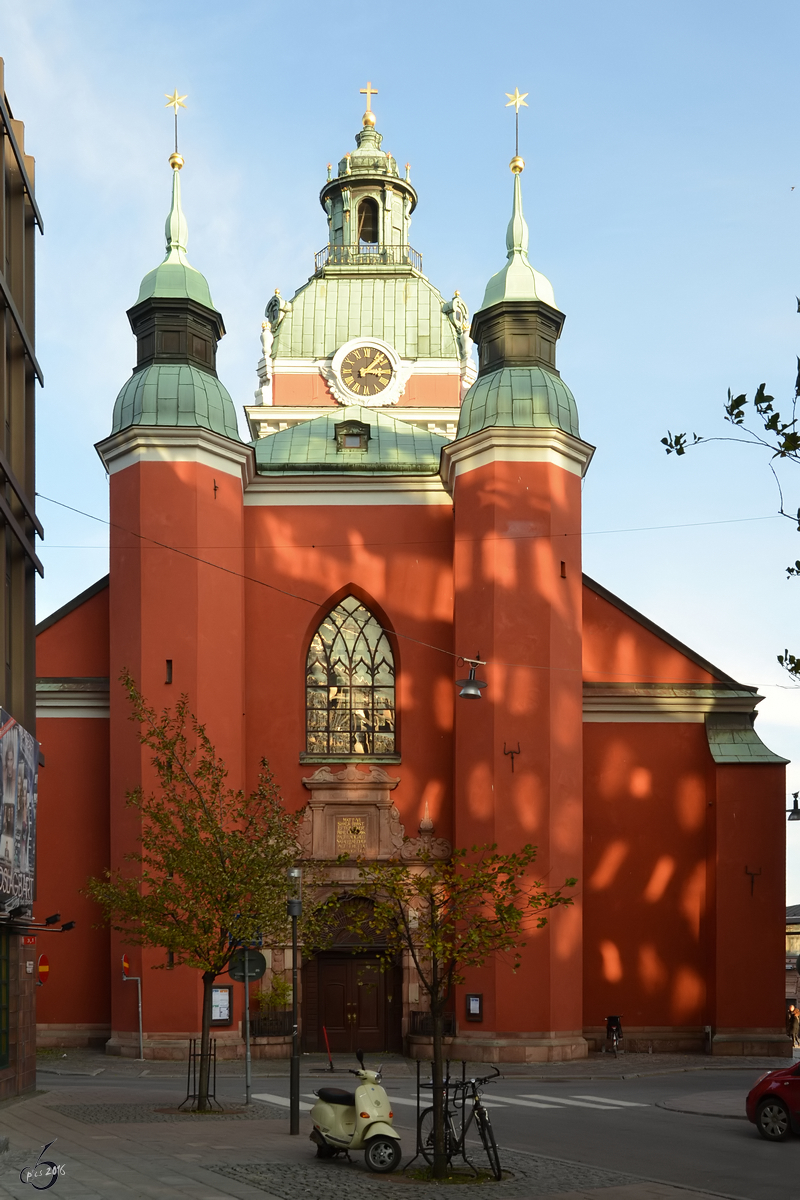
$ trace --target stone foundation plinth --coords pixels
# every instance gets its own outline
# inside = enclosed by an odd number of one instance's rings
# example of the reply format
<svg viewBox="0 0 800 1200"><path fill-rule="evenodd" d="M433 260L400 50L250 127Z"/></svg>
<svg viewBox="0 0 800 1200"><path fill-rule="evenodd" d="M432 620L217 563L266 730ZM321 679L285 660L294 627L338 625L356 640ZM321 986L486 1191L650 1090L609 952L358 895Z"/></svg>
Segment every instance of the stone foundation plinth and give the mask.
<svg viewBox="0 0 800 1200"><path fill-rule="evenodd" d="M580 1033L550 1034L536 1034L483 1033L475 1035L460 1031L454 1036L444 1038L446 1058L491 1063L528 1063L569 1061L587 1058L588 1053L587 1042ZM409 1034L406 1039L408 1058L430 1060L433 1055L432 1038Z"/></svg>
<svg viewBox="0 0 800 1200"><path fill-rule="evenodd" d="M178 1035L161 1035L144 1033L143 1040L143 1056L145 1060L164 1061L188 1061L190 1038L200 1038L200 1032ZM251 1059L288 1059L291 1055L291 1037L251 1038ZM211 1030L211 1036L216 1042L216 1056L218 1061L244 1059L246 1051L245 1043L238 1032ZM114 1031L105 1044L105 1054L138 1059L138 1034L126 1031Z"/></svg>
<svg viewBox="0 0 800 1200"><path fill-rule="evenodd" d="M99 1024L58 1024L36 1023L36 1045L40 1048L73 1048L86 1047L98 1049L104 1047L111 1034L110 1026Z"/></svg>

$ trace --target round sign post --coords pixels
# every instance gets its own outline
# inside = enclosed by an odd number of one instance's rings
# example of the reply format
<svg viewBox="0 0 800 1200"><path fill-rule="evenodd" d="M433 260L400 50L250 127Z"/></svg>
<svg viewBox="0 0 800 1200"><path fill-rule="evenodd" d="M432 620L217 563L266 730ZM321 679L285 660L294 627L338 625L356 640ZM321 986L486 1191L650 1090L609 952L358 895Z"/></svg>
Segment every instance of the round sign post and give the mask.
<svg viewBox="0 0 800 1200"><path fill-rule="evenodd" d="M122 955L122 965L123 977L127 977L130 969L130 963L127 955Z"/></svg>
<svg viewBox="0 0 800 1200"><path fill-rule="evenodd" d="M39 984L42 986L48 982L50 966L46 954L41 954L38 959L37 967L39 979Z"/></svg>
<svg viewBox="0 0 800 1200"><path fill-rule="evenodd" d="M129 975L130 963L127 954L123 954L121 959L122 971L122 978L124 982L132 981L137 983L138 1009L138 1028L139 1060L143 1062L143 1034L142 1011L142 1000L141 977L134 977Z"/></svg>
<svg viewBox="0 0 800 1200"><path fill-rule="evenodd" d="M251 1063L250 1030L249 982L262 978L266 970L266 958L261 952L245 947L235 951L229 963L229 974L231 978L244 983L245 1015L244 1019L246 1051L245 1057L246 1075L246 1105L251 1104Z"/></svg>

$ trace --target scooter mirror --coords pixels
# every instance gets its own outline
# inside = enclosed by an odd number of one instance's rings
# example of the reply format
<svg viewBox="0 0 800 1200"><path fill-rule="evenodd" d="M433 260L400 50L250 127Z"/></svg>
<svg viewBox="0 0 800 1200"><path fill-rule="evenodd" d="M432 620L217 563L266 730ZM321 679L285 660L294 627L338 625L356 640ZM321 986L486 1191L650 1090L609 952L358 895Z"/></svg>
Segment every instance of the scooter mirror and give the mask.
<svg viewBox="0 0 800 1200"><path fill-rule="evenodd" d="M363 1070L364 1064L364 1055L362 1049L356 1049L356 1056L357 1060L362 1068Z"/></svg>

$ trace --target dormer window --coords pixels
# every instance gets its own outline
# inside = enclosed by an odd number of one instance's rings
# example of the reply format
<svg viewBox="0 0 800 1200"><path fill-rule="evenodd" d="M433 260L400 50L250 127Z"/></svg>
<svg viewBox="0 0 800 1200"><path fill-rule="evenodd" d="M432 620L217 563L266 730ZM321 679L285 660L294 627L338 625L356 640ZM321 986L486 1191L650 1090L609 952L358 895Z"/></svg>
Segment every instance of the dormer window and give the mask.
<svg viewBox="0 0 800 1200"><path fill-rule="evenodd" d="M335 425L335 436L337 444L337 451L363 451L368 449L368 442L370 438L370 425L357 421L346 421Z"/></svg>
<svg viewBox="0 0 800 1200"><path fill-rule="evenodd" d="M358 244L377 244L379 240L379 215L377 202L373 198L366 197L360 203L358 209Z"/></svg>

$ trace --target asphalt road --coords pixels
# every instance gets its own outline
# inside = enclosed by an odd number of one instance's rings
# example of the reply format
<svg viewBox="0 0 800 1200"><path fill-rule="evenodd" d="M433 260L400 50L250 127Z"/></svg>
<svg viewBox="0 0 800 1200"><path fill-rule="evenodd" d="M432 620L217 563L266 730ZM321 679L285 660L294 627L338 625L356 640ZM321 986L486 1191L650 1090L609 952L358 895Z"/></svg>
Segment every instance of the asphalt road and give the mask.
<svg viewBox="0 0 800 1200"><path fill-rule="evenodd" d="M490 1109L498 1145L523 1153L535 1153L748 1200L800 1197L800 1137L778 1145L765 1142L746 1119L685 1113L660 1107L666 1100L673 1104L708 1093L722 1094L720 1108L736 1109L737 1096L744 1112L744 1097L761 1071L716 1070L692 1072L623 1080L567 1080L553 1084L521 1079L497 1080L483 1094ZM165 1103L182 1100L182 1079L149 1077L138 1080L104 1078L102 1087L109 1098L117 1091L129 1101L141 1089L142 1099L163 1098ZM386 1080L405 1148L410 1150L414 1140L415 1090L411 1080ZM51 1093L62 1089L78 1102L80 1092L97 1089L99 1080L42 1076L39 1083ZM274 1077L254 1080L253 1091L271 1102L288 1104L288 1080ZM243 1080L218 1078L217 1096L225 1102L243 1101ZM302 1077L301 1133L305 1139L316 1080ZM336 1076L336 1085L348 1086L350 1077Z"/></svg>

